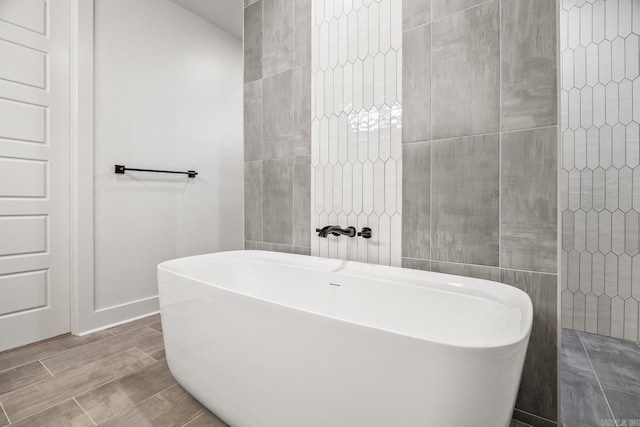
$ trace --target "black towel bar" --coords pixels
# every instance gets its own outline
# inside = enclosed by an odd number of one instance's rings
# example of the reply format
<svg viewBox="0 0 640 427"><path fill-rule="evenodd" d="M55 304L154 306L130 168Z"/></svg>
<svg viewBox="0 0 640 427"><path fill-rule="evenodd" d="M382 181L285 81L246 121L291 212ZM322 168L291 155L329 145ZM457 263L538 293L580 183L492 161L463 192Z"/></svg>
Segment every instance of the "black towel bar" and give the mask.
<svg viewBox="0 0 640 427"><path fill-rule="evenodd" d="M132 171L147 172L160 173L179 174L183 174L188 175L189 178L195 178L198 172L192 170L186 171L176 171L162 170L148 169L132 168L128 168L123 165L115 165L115 174L125 174L126 171Z"/></svg>

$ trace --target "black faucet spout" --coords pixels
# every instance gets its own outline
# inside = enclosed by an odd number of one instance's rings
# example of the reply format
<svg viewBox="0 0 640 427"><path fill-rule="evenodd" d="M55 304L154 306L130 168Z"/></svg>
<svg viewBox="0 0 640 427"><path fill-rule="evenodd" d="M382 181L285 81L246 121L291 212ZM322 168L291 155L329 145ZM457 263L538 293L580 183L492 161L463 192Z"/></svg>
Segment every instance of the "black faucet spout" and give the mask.
<svg viewBox="0 0 640 427"><path fill-rule="evenodd" d="M336 236L344 235L350 237L355 237L357 233L356 229L353 227L342 228L334 225L329 225L331 226L326 226L322 228L316 228L316 232L318 232L318 236L322 238L327 238L329 234Z"/></svg>

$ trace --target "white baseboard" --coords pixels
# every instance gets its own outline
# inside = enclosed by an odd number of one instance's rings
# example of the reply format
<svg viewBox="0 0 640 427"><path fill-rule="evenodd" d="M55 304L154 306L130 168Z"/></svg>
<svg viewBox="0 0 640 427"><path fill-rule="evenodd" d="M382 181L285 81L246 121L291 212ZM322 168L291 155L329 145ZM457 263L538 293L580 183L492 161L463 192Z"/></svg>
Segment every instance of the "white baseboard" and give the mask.
<svg viewBox="0 0 640 427"><path fill-rule="evenodd" d="M79 331L74 335L83 336L149 316L159 313L159 300L157 296L152 297L115 306L97 310L80 317Z"/></svg>

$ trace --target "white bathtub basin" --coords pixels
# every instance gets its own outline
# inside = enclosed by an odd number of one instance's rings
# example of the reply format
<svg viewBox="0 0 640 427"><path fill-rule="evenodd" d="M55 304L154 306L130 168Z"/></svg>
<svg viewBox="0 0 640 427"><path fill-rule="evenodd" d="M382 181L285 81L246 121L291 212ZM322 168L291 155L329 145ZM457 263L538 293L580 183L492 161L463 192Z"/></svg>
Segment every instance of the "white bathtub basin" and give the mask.
<svg viewBox="0 0 640 427"><path fill-rule="evenodd" d="M159 293L167 360L172 373L186 390L233 427L334 427L457 426L492 427L509 426L532 324L532 305L528 296L516 288L488 281L406 269L261 251L236 251L171 260L158 266Z"/></svg>

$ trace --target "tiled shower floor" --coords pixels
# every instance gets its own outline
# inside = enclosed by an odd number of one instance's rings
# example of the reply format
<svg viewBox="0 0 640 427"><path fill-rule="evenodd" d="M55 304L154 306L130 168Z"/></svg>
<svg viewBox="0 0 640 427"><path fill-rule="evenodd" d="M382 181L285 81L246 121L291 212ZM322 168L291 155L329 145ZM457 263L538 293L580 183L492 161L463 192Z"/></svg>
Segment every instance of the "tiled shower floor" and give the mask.
<svg viewBox="0 0 640 427"><path fill-rule="evenodd" d="M627 341L563 329L562 344L562 360L561 375L562 379L561 406L564 427L608 426L640 427L640 343Z"/></svg>
<svg viewBox="0 0 640 427"><path fill-rule="evenodd" d="M226 425L186 393L175 381L166 367L160 318L156 315L84 337L69 336L0 354L0 427L10 426L149 426L222 427ZM563 334L562 375L562 399L563 422L565 426L617 426L612 420L618 417L620 426L640 426L640 344L564 330ZM524 424L513 422L513 426L520 427Z"/></svg>

